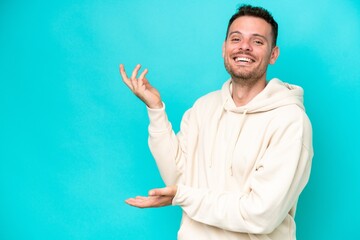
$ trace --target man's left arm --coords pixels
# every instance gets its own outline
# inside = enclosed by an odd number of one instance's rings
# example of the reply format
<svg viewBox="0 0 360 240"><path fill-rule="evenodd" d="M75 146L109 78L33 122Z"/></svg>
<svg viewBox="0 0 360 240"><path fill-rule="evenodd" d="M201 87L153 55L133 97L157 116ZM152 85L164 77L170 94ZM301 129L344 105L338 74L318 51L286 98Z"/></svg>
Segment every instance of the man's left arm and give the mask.
<svg viewBox="0 0 360 240"><path fill-rule="evenodd" d="M309 178L312 158L313 154L311 139L311 127L305 116L305 122L303 127L299 122L285 126L279 131L277 140L273 139L273 143L269 146L267 151L259 163L257 168L251 173L249 191L247 192L226 192L216 191L209 189L200 189L182 185L168 187L163 189L158 189L150 193L149 197L132 200L128 203L134 206L141 207L155 207L163 205L179 205L188 216L194 220L200 222L227 230L238 232L243 232L259 234L264 234L272 232L284 219L290 210L296 203L299 196L306 184Z"/></svg>

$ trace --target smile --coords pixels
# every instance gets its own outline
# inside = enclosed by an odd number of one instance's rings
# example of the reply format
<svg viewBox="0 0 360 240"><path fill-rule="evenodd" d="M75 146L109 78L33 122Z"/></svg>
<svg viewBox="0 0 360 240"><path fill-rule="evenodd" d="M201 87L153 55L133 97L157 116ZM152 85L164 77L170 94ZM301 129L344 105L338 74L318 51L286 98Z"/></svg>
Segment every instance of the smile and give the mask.
<svg viewBox="0 0 360 240"><path fill-rule="evenodd" d="M234 60L236 62L243 62L248 63L255 62L255 60L245 57L235 57Z"/></svg>

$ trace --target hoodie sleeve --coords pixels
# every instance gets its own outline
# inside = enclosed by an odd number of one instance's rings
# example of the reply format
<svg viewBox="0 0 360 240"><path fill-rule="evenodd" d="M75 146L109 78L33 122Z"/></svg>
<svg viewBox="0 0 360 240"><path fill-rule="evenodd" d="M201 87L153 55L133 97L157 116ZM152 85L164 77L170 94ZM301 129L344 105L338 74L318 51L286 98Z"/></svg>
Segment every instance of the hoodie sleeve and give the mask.
<svg viewBox="0 0 360 240"><path fill-rule="evenodd" d="M149 128L149 137L148 141L151 152L156 162L162 178L166 186L174 185L181 183L183 175L186 158L186 140L184 132L188 131L188 123L190 116L190 109L185 113L181 125L181 131L176 135L173 130L165 111L165 103L163 109L152 109L148 108L148 113L150 121Z"/></svg>
<svg viewBox="0 0 360 240"><path fill-rule="evenodd" d="M177 193L173 200L173 205L179 205L188 216L194 220L205 224L215 226L227 230L237 232L243 232L257 234L266 234L270 233L283 222L286 216L295 205L301 192L305 186L309 178L310 173L311 161L313 155L311 141L311 129L310 125L304 126L302 120L281 126L273 135L272 140L265 153L251 173L248 192L227 192L215 191L208 189L199 189L179 184Z"/></svg>

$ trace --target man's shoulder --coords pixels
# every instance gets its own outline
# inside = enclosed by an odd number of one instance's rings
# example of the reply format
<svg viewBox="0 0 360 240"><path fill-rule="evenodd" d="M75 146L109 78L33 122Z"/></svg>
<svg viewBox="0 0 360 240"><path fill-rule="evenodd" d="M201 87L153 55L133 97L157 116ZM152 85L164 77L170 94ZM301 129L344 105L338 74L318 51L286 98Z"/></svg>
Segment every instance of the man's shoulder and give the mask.
<svg viewBox="0 0 360 240"><path fill-rule="evenodd" d="M276 126L277 124L279 128L285 128L289 126L294 124L300 126L298 127L302 126L307 128L311 128L311 122L304 109L294 104L284 106L273 110L272 113L273 117L272 120L272 124Z"/></svg>
<svg viewBox="0 0 360 240"><path fill-rule="evenodd" d="M193 105L189 110L199 119L212 117L222 105L223 100L222 99L221 92L222 91L218 90L217 91L213 91L206 94L197 99Z"/></svg>
<svg viewBox="0 0 360 240"><path fill-rule="evenodd" d="M197 99L194 105L199 107L203 106L216 105L221 105L222 99L221 90L215 90L217 91L213 91L206 94Z"/></svg>

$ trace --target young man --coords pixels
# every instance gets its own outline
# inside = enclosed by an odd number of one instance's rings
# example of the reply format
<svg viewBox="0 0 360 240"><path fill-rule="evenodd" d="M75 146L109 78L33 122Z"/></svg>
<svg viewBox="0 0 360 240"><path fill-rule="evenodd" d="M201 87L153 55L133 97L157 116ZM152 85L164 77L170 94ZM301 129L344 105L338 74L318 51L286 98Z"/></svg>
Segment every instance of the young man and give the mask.
<svg viewBox="0 0 360 240"><path fill-rule="evenodd" d="M137 77L141 65L137 65L129 79L125 73L124 66L120 64L120 71L124 82L147 106L150 120L149 131L149 145L158 165L162 177L167 187L149 191L149 196L127 199L127 203L136 207L156 207L170 205L179 205L183 211L183 217L178 235L178 239L296 239L294 216L298 198L309 178L313 153L311 124L304 110L303 101L303 91L300 87L282 82L278 79L266 80L266 72L269 64L274 64L280 53L276 43L278 25L269 12L263 8L244 5L230 19L223 49L224 65L231 77L223 86L221 90L207 94L196 101L192 108L184 114L180 132L175 135L165 112L165 107L157 90L150 85L146 78L146 69Z"/></svg>

